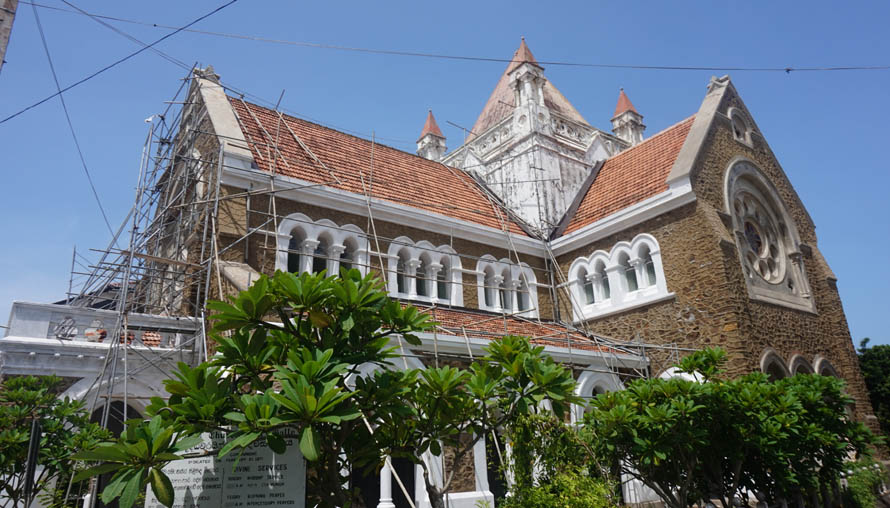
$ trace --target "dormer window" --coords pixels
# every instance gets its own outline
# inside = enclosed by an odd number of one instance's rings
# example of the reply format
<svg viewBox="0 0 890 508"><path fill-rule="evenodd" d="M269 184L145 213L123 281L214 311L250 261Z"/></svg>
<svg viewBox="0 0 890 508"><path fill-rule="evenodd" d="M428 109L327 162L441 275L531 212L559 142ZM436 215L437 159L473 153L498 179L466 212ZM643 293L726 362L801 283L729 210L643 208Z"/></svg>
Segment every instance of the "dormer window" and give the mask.
<svg viewBox="0 0 890 508"><path fill-rule="evenodd" d="M751 128L747 119L743 112L735 108L730 108L729 114L733 135L736 140L748 146L751 146Z"/></svg>
<svg viewBox="0 0 890 508"><path fill-rule="evenodd" d="M387 286L390 293L395 297L455 305L463 305L463 293L460 289L461 279L460 262L456 252L449 245L434 246L426 241L415 242L407 237L398 237L391 242L387 256L389 260L387 268Z"/></svg>
<svg viewBox="0 0 890 508"><path fill-rule="evenodd" d="M317 273L327 269L327 275L338 275L341 267L348 269L356 268L363 274L367 273L367 259L368 247L367 238L360 228L351 224L340 226L330 220L324 219L314 221L303 214L295 213L284 218L279 224L277 238L276 270L285 270L292 273L313 272Z"/></svg>
<svg viewBox="0 0 890 508"><path fill-rule="evenodd" d="M658 243L652 235L643 234L635 236L631 242L619 242L608 252L597 250L589 256L576 259L569 269L569 282L573 296L572 301L575 321L591 319L672 298L673 294L667 291Z"/></svg>
<svg viewBox="0 0 890 508"><path fill-rule="evenodd" d="M498 260L489 254L481 257L477 264L478 298L480 308L488 311L520 314L524 317L538 317L536 279L532 269L523 263L518 264L508 259Z"/></svg>

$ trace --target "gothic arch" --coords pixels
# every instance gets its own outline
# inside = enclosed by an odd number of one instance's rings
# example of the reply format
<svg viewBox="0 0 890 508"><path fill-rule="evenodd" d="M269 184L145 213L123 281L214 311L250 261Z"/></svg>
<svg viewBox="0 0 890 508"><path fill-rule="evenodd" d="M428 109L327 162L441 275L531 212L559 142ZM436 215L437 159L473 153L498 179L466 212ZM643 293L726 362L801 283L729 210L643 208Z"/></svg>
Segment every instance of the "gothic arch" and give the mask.
<svg viewBox="0 0 890 508"><path fill-rule="evenodd" d="M800 373L805 374L813 374L815 371L811 364L800 354L795 354L789 359L788 366L788 370L793 376Z"/></svg>
<svg viewBox="0 0 890 508"><path fill-rule="evenodd" d="M785 363L775 350L771 348L766 348L761 356L760 363L760 370L768 376L773 381L787 377L791 375Z"/></svg>
<svg viewBox="0 0 890 508"><path fill-rule="evenodd" d="M585 371L578 377L574 394L587 401L601 393L621 390L625 387L616 374L604 372L593 372ZM579 405L573 405L571 411L572 422L580 422L584 414L584 407Z"/></svg>
<svg viewBox="0 0 890 508"><path fill-rule="evenodd" d="M818 354L814 360L814 371L820 375L835 377L840 377L837 371L831 362L828 359Z"/></svg>

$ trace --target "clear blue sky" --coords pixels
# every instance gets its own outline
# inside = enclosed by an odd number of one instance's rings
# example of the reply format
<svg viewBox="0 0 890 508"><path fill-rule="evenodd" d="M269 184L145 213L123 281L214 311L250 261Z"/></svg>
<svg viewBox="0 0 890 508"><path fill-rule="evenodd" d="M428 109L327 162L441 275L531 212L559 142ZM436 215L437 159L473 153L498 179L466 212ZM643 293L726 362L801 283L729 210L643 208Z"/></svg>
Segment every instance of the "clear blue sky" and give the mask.
<svg viewBox="0 0 890 508"><path fill-rule="evenodd" d="M241 0L193 28L325 44L509 59L523 34L540 61L724 67L849 66L890 64L890 39L886 34L890 3L782 2L579 2L560 6L541 2L310 2ZM875 343L890 343L886 329L890 280L888 117L890 110L890 71L765 73L731 72L733 81L816 223L820 249L836 274L855 343L867 335ZM186 63L212 64L224 81L274 102L285 89L282 106L286 111L369 137L372 131L387 144L411 151L429 107L433 109L452 148L460 144L461 133L445 121L471 126L506 64L374 55L179 33L157 47ZM0 161L5 189L0 200L4 230L0 262L0 321L5 321L12 300L49 301L61 299L66 290L73 246L84 252L107 245L109 237L84 175L57 98L0 126ZM132 203L136 173L146 131L144 119L161 110L172 97L186 71L146 51L66 94L71 116L103 204L116 228ZM652 134L697 111L712 71L621 70L547 66L545 73L591 124L607 130L619 87L624 87ZM138 48L135 44L81 15L38 8L63 87ZM20 3L0 82L0 119L55 91L30 4ZM224 2L220 1L75 2L94 13L169 25L184 25ZM118 27L147 42L165 35L169 30L112 21ZM37 0L53 6L67 8L57 0Z"/></svg>

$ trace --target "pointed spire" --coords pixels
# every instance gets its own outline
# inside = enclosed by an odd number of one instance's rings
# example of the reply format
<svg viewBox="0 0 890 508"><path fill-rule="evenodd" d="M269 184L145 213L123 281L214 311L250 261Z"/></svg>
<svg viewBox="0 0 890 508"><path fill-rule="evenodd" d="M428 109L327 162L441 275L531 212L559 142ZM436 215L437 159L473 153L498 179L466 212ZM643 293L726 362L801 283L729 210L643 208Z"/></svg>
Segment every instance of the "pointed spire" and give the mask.
<svg viewBox="0 0 890 508"><path fill-rule="evenodd" d="M639 114L625 93L623 88L620 88L619 96L615 111L612 117L616 117L621 114L627 111L632 111L635 113Z"/></svg>
<svg viewBox="0 0 890 508"><path fill-rule="evenodd" d="M526 43L524 36L522 36L519 48L515 51L508 69L507 74L516 67L526 62L540 67Z"/></svg>
<svg viewBox="0 0 890 508"><path fill-rule="evenodd" d="M436 122L431 109L429 109L427 117L422 131L418 140L419 141L427 135L431 135L439 137L444 139L445 138Z"/></svg>
<svg viewBox="0 0 890 508"><path fill-rule="evenodd" d="M436 122L431 110L429 110L428 115L419 139L417 141L417 155L433 161L440 161L447 148L445 144L446 140Z"/></svg>

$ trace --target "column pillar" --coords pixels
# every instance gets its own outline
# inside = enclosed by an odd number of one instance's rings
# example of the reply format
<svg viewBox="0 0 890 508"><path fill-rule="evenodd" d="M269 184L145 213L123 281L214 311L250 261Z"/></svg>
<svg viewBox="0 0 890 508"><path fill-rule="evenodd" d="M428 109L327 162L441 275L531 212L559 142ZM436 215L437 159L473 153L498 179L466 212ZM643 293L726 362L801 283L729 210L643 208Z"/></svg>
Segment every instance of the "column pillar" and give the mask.
<svg viewBox="0 0 890 508"><path fill-rule="evenodd" d="M339 275L340 256L347 248L341 244L330 245L328 252L328 257L326 266L327 268L328 276L335 275L333 276Z"/></svg>
<svg viewBox="0 0 890 508"><path fill-rule="evenodd" d="M302 242L301 247L301 272L312 272L314 255L317 248L320 242L316 240L307 239Z"/></svg>
<svg viewBox="0 0 890 508"><path fill-rule="evenodd" d="M417 269L422 262L418 259L411 259L405 263L405 268L406 272L405 279L407 285L408 295L409 299L417 299L417 283L422 281L419 281L416 276Z"/></svg>
<svg viewBox="0 0 890 508"><path fill-rule="evenodd" d="M380 473L380 491L379 502L376 508L395 508L392 496L392 471L389 459L387 458L384 463Z"/></svg>
<svg viewBox="0 0 890 508"><path fill-rule="evenodd" d="M501 303L500 292L500 285L504 282L504 278L500 275L496 275L491 278L490 285L492 286L494 298L493 299L493 310L497 312L503 312L503 307Z"/></svg>
<svg viewBox="0 0 890 508"><path fill-rule="evenodd" d="M435 303L439 301L438 292L438 275L442 269L443 265L439 263L431 263L428 268L427 276L430 281L430 289L429 293L432 302Z"/></svg>
<svg viewBox="0 0 890 508"><path fill-rule="evenodd" d="M637 289L641 289L648 286L648 279L645 273L645 266L642 258L635 258L628 261L634 269L637 283Z"/></svg>

